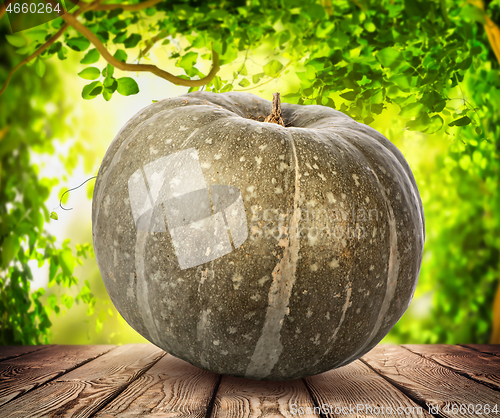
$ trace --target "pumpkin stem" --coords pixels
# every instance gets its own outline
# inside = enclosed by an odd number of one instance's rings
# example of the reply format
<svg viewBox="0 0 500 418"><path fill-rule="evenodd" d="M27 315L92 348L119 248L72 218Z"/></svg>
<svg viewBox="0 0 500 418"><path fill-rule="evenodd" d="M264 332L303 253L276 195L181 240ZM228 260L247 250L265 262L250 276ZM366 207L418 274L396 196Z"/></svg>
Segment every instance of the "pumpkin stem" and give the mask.
<svg viewBox="0 0 500 418"><path fill-rule="evenodd" d="M271 114L267 116L264 122L280 124L278 125L285 126L285 124L281 114L281 104L280 93L277 92L273 94L273 98Z"/></svg>

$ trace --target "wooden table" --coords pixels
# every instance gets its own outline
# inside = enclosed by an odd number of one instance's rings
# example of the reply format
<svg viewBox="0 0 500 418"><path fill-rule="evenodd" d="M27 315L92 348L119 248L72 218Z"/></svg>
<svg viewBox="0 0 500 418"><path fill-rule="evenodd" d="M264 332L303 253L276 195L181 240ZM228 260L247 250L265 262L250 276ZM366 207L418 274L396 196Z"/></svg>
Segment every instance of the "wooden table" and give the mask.
<svg viewBox="0 0 500 418"><path fill-rule="evenodd" d="M122 346L100 345L89 346L63 345L0 347L0 417L142 417L291 417L352 417L406 416L432 417L500 416L500 345L379 345L364 357L346 366L309 378L278 382L252 380L219 375L199 369L166 353L151 344L132 344Z"/></svg>

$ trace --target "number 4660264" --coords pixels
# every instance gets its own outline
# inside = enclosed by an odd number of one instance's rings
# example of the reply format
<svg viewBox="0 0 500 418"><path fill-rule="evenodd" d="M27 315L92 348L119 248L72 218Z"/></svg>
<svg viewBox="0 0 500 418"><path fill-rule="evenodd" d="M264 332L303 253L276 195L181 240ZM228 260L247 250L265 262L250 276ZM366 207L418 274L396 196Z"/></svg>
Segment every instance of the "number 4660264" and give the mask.
<svg viewBox="0 0 500 418"><path fill-rule="evenodd" d="M60 14L61 10L59 3L56 3L55 7L48 3L21 3L23 4L17 3L14 4L10 3L6 9L7 13L17 13L15 14L22 13L26 14L29 13L36 13L40 14L56 12Z"/></svg>

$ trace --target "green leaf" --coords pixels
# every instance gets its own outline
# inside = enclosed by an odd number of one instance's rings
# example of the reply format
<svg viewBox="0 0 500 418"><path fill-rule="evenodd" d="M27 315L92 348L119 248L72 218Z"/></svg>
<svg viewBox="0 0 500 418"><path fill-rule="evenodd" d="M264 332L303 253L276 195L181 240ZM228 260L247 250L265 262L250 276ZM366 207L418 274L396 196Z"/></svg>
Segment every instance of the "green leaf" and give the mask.
<svg viewBox="0 0 500 418"><path fill-rule="evenodd" d="M443 126L444 125L444 121L440 115L434 115L434 116L430 118L430 122L429 126L425 131L426 134L432 134L438 132Z"/></svg>
<svg viewBox="0 0 500 418"><path fill-rule="evenodd" d="M12 35L6 34L5 37L8 42L12 45L16 47L21 47L25 45L26 45L26 41L23 37L16 35Z"/></svg>
<svg viewBox="0 0 500 418"><path fill-rule="evenodd" d="M376 59L385 67L393 69L397 68L404 60L402 53L390 47L388 47L379 51L376 55Z"/></svg>
<svg viewBox="0 0 500 418"><path fill-rule="evenodd" d="M257 73L252 76L252 80L253 84L257 84L259 81L264 75L264 73Z"/></svg>
<svg viewBox="0 0 500 418"><path fill-rule="evenodd" d="M377 28L376 29L376 25L372 22L370 21L365 21L364 24L365 31L366 30L371 33L371 32L375 32Z"/></svg>
<svg viewBox="0 0 500 418"><path fill-rule="evenodd" d="M20 246L19 238L13 234L9 234L3 241L1 246L2 268L5 269L11 262L14 258L18 251Z"/></svg>
<svg viewBox="0 0 500 418"><path fill-rule="evenodd" d="M90 50L89 50L84 57L80 62L82 64L92 64L98 61L100 57L100 53L95 48Z"/></svg>
<svg viewBox="0 0 500 418"><path fill-rule="evenodd" d="M463 126L467 125L471 123L471 119L467 116L464 116L449 123L448 126Z"/></svg>
<svg viewBox="0 0 500 418"><path fill-rule="evenodd" d="M137 34L133 33L135 34L130 35L128 38L123 41L125 48L133 48L141 41L142 37L141 35Z"/></svg>
<svg viewBox="0 0 500 418"><path fill-rule="evenodd" d="M238 83L241 87L245 87L244 88L249 86L250 84L250 82L245 78L244 78Z"/></svg>
<svg viewBox="0 0 500 418"><path fill-rule="evenodd" d="M340 97L344 98L344 99L349 101L353 101L356 99L357 95L354 91L348 91L348 92L341 94L340 93Z"/></svg>
<svg viewBox="0 0 500 418"><path fill-rule="evenodd" d="M72 253L70 249L66 249L59 252L58 257L59 263L62 269L64 274L70 276L72 275L74 267L75 267L75 260Z"/></svg>
<svg viewBox="0 0 500 418"><path fill-rule="evenodd" d="M87 80L94 80L100 77L101 73L99 69L95 67L88 67L78 73L79 76Z"/></svg>
<svg viewBox="0 0 500 418"><path fill-rule="evenodd" d="M118 85L117 86L117 90L120 94L125 96L137 94L139 92L139 88L135 80L129 77L122 77L117 80Z"/></svg>
<svg viewBox="0 0 500 418"><path fill-rule="evenodd" d="M124 62L126 62L128 57L126 52L124 50L120 49L118 49L113 56L118 60Z"/></svg>
<svg viewBox="0 0 500 418"><path fill-rule="evenodd" d="M106 77L113 77L114 73L114 66L110 65L112 64L107 64L106 69Z"/></svg>
<svg viewBox="0 0 500 418"><path fill-rule="evenodd" d="M87 49L90 45L90 41L88 41L85 37L81 36L77 37L66 40L66 44L72 49L76 51L83 51Z"/></svg>
<svg viewBox="0 0 500 418"><path fill-rule="evenodd" d="M399 116L404 117L409 117L409 118L418 116L422 110L423 108L423 104L419 102L415 102L417 103L411 103L407 105L403 106L401 106L401 112L400 110Z"/></svg>
<svg viewBox="0 0 500 418"><path fill-rule="evenodd" d="M186 70L191 69L196 63L198 57L198 53L192 52L188 52L188 53L181 57L176 64L178 66Z"/></svg>
<svg viewBox="0 0 500 418"><path fill-rule="evenodd" d="M95 81L85 86L84 87L82 91L82 98L89 100L94 98L102 92L102 83L99 81Z"/></svg>
<svg viewBox="0 0 500 418"><path fill-rule="evenodd" d="M43 76L45 72L45 64L43 60L39 57L38 56L35 62L35 71L39 77L43 77Z"/></svg>
<svg viewBox="0 0 500 418"><path fill-rule="evenodd" d="M56 220L58 220L58 216L56 212L52 211L50 214L50 218Z"/></svg>
<svg viewBox="0 0 500 418"><path fill-rule="evenodd" d="M272 77L276 76L276 75L283 67L282 63L276 60L272 60L264 66L263 69L265 75Z"/></svg>

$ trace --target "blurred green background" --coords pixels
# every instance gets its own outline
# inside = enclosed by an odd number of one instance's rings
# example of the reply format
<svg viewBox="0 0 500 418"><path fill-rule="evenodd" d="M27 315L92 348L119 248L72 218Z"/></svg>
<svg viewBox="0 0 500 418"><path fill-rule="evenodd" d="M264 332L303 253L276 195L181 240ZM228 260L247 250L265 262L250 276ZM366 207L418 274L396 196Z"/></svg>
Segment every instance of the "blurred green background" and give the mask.
<svg viewBox="0 0 500 418"><path fill-rule="evenodd" d="M399 148L412 168L423 203L426 221L426 244L418 287L410 307L383 342L400 343L475 343L500 342L500 307L493 307L500 276L500 115L500 46L493 41L500 19L500 2L416 1L268 1L200 2L187 0L160 2L136 12L119 9L81 12L81 22L96 34L112 55L121 49L127 62L153 64L185 79L202 77L210 71L212 45L221 58L219 73L204 89L214 91L245 90L270 100L274 91L281 91L283 102L330 105L379 130ZM63 198L63 206L74 208L67 212L58 207L61 194L95 175L111 140L131 116L154 101L183 94L194 89L175 85L152 74L123 71L109 65L79 31L70 27L64 36L16 72L0 99L0 256L0 344L120 344L146 341L121 318L109 299L92 253L91 210L93 180ZM0 84L6 80L12 68L43 45L64 23L61 19L12 35L5 13L0 20ZM131 90L116 88L117 81L124 76L133 80ZM94 81L90 67L99 69L99 81Z"/></svg>

